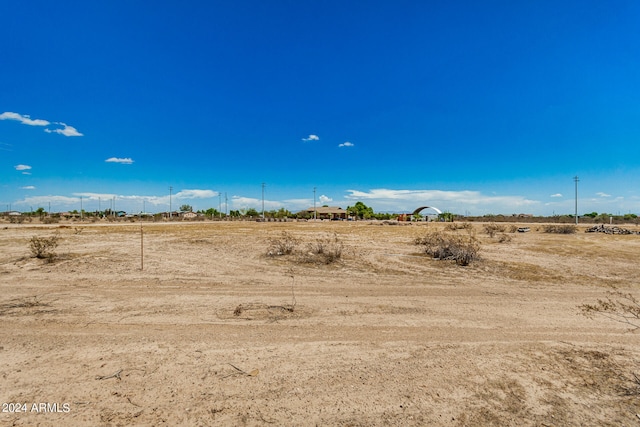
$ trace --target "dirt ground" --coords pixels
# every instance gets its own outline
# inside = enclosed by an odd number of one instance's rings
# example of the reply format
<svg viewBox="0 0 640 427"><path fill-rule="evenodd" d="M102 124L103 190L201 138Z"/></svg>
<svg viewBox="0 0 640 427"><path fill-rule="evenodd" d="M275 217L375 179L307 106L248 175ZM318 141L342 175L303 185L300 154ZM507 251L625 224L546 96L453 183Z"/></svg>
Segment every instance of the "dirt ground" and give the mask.
<svg viewBox="0 0 640 427"><path fill-rule="evenodd" d="M605 298L610 285L637 295L640 291L640 236L579 233L568 235L547 234L536 224L529 233L510 233L511 241L501 242L484 234L480 223L473 226L481 243L480 260L466 267L424 256L412 240L443 224L385 225L378 223L280 223L220 222L143 225L144 262L141 266L141 225L0 224L0 425L32 426L163 425L328 425L355 426L390 425L495 426L640 425L640 387L633 374L639 372L640 332L629 332L629 327L600 316L592 320L581 315L578 306ZM343 247L342 257L332 264L302 262L301 255L267 257L270 239L280 239L284 230L298 240L297 248L304 254L309 243L335 235ZM46 237L59 233L58 258L52 262L30 257L29 240L34 236Z"/></svg>

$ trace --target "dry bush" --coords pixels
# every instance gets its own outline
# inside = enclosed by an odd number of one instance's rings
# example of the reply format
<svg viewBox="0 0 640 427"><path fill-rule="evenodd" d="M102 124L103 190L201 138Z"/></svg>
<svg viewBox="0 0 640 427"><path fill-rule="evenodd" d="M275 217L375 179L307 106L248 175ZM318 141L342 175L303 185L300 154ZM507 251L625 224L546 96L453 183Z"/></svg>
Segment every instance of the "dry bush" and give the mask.
<svg viewBox="0 0 640 427"><path fill-rule="evenodd" d="M477 239L471 235L464 236L448 234L440 231L435 231L429 233L422 237L415 239L415 244L425 246L425 252L429 255L436 259L443 260L454 260L457 265L466 266L478 258L478 253L480 249L480 245Z"/></svg>
<svg viewBox="0 0 640 427"><path fill-rule="evenodd" d="M511 241L512 239L513 238L509 235L504 233L500 233L502 234L498 235L498 242L501 243L507 243Z"/></svg>
<svg viewBox="0 0 640 427"><path fill-rule="evenodd" d="M445 227L446 230L451 231L456 231L462 229L467 230L471 230L472 228L472 224L468 222L459 223L451 222L453 223L448 223Z"/></svg>
<svg viewBox="0 0 640 427"><path fill-rule="evenodd" d="M606 299L600 299L594 304L584 304L578 307L583 315L592 318L598 315L611 319L615 321L629 325L634 330L640 329L640 302L630 293L624 293L615 287L612 287L612 290L608 291Z"/></svg>
<svg viewBox="0 0 640 427"><path fill-rule="evenodd" d="M516 233L518 230L518 226L514 224L510 225L509 229L509 233Z"/></svg>
<svg viewBox="0 0 640 427"><path fill-rule="evenodd" d="M506 231L506 226L502 224L490 223L484 225L484 230L489 236L489 237L493 238L498 232L503 233Z"/></svg>
<svg viewBox="0 0 640 427"><path fill-rule="evenodd" d="M292 261L300 263L317 264L331 264L341 259L344 246L337 234L322 236L311 242L309 242L302 248L300 244L300 240L294 237L285 231L279 237L270 239L266 255L271 257L293 255Z"/></svg>
<svg viewBox="0 0 640 427"><path fill-rule="evenodd" d="M269 246L267 250L267 256L274 256L291 255L295 250L299 242L299 240L294 237L290 234L285 231L284 230L279 237L275 238L271 238L269 241Z"/></svg>
<svg viewBox="0 0 640 427"><path fill-rule="evenodd" d="M335 233L331 236L327 236L319 237L314 241L307 244L306 251L299 254L298 259L299 262L308 263L331 264L341 259L344 246L342 242Z"/></svg>
<svg viewBox="0 0 640 427"><path fill-rule="evenodd" d="M56 233L52 236L48 237L43 237L33 236L29 242L29 247L33 257L40 259L45 259L50 262L54 260L56 256L55 249L58 244L59 237Z"/></svg>
<svg viewBox="0 0 640 427"><path fill-rule="evenodd" d="M559 224L555 225L545 225L542 230L546 233L565 234L573 234L577 232L577 226L572 224Z"/></svg>

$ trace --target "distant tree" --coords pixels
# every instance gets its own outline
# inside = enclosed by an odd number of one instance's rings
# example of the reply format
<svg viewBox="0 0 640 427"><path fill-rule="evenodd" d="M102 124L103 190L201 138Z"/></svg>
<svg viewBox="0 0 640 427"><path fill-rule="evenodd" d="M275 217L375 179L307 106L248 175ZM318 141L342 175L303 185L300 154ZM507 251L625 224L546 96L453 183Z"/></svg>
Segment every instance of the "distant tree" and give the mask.
<svg viewBox="0 0 640 427"><path fill-rule="evenodd" d="M244 213L245 216L253 217L257 217L260 215L257 210L253 208L248 208Z"/></svg>
<svg viewBox="0 0 640 427"><path fill-rule="evenodd" d="M454 216L454 214L450 212L443 212L439 214L438 213L438 218L440 221L449 222L453 222Z"/></svg>
<svg viewBox="0 0 640 427"><path fill-rule="evenodd" d="M284 208L281 208L277 211L271 211L270 213L271 217L278 218L285 218L293 216L293 214L288 210Z"/></svg>
<svg viewBox="0 0 640 427"><path fill-rule="evenodd" d="M586 217L595 218L599 215L598 214L597 212L590 212L592 213L587 213L582 216Z"/></svg>
<svg viewBox="0 0 640 427"><path fill-rule="evenodd" d="M35 214L41 218L44 214L45 212L44 208L40 207L35 211Z"/></svg>
<svg viewBox="0 0 640 427"><path fill-rule="evenodd" d="M213 208L209 208L209 209L197 212L200 213L201 213L210 218L212 218L220 215L220 212L217 210Z"/></svg>
<svg viewBox="0 0 640 427"><path fill-rule="evenodd" d="M180 211L183 212L191 212L193 210L191 205L185 204L184 204L180 207Z"/></svg>
<svg viewBox="0 0 640 427"><path fill-rule="evenodd" d="M241 214L240 210L230 210L229 212L229 216L234 217L240 217L241 215Z"/></svg>
<svg viewBox="0 0 640 427"><path fill-rule="evenodd" d="M358 201L354 206L347 206L347 213L360 219L368 219L374 216L373 208L366 206L363 202Z"/></svg>

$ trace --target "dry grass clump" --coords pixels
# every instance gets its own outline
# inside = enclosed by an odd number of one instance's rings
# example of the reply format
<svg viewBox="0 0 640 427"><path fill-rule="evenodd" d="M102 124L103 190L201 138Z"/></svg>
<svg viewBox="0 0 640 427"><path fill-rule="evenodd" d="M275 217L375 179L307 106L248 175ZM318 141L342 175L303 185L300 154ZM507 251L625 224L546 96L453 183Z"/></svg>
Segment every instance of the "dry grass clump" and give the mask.
<svg viewBox="0 0 640 427"><path fill-rule="evenodd" d="M342 242L335 232L332 236L325 236L319 237L314 241L307 244L307 251L299 256L299 261L309 263L331 264L341 259L344 246Z"/></svg>
<svg viewBox="0 0 640 427"><path fill-rule="evenodd" d="M471 230L473 227L471 223L467 222L460 223L452 222L453 223L448 223L445 227L446 230L451 231L455 231L463 229L464 230Z"/></svg>
<svg viewBox="0 0 640 427"><path fill-rule="evenodd" d="M475 236L470 235L464 236L458 235L454 235L439 231L428 232L424 237L415 238L415 244L424 246L426 253L436 259L443 260L454 260L457 265L466 266L478 258L478 253L480 249L480 245Z"/></svg>
<svg viewBox="0 0 640 427"><path fill-rule="evenodd" d="M270 239L269 246L267 250L267 256L284 256L293 255L293 260L298 263L317 264L331 264L341 259L344 247L343 243L336 234L317 237L314 241L308 243L303 247L300 246L300 240L294 237L287 232L283 232L280 237Z"/></svg>
<svg viewBox="0 0 640 427"><path fill-rule="evenodd" d="M565 234L575 234L577 231L577 226L572 224L559 224L555 225L545 225L542 230L546 233Z"/></svg>
<svg viewBox="0 0 640 427"><path fill-rule="evenodd" d="M49 237L43 237L33 236L29 242L29 247L33 257L40 259L45 259L49 262L53 262L56 256L55 249L58 245L59 235L55 234Z"/></svg>
<svg viewBox="0 0 640 427"><path fill-rule="evenodd" d="M506 230L506 226L503 224L490 223L484 225L484 231L492 238L498 233L504 233Z"/></svg>
<svg viewBox="0 0 640 427"><path fill-rule="evenodd" d="M299 242L299 240L294 237L286 231L283 231L280 237L274 238L269 239L269 246L267 252L267 256L276 256L291 255L295 250Z"/></svg>

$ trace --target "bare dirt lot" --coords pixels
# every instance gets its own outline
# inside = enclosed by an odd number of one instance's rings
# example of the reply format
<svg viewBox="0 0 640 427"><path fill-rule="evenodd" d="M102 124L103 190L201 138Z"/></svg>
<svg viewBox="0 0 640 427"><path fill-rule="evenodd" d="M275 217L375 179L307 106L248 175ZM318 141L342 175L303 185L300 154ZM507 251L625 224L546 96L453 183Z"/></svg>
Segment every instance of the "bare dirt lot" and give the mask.
<svg viewBox="0 0 640 427"><path fill-rule="evenodd" d="M638 296L640 237L579 233L568 235L546 234L534 224L530 233L511 233L512 241L502 242L483 233L481 224L473 225L481 244L480 259L465 267L427 257L413 239L444 224L386 225L371 223L217 223L144 224L144 266L141 270L141 225L0 225L0 403L0 425L124 425L349 425L462 425L555 426L580 425L640 425L640 387L633 374L639 372L640 334L604 317L587 319L577 307L604 298L610 285ZM331 264L302 262L308 245L320 238L335 238L343 245L341 257ZM60 241L55 262L30 257L29 240L34 236L49 236L59 232ZM283 230L298 241L299 255L267 257L270 239L281 238Z"/></svg>

